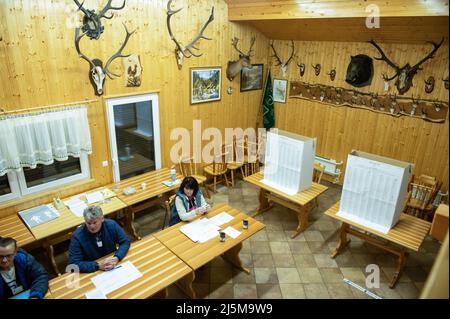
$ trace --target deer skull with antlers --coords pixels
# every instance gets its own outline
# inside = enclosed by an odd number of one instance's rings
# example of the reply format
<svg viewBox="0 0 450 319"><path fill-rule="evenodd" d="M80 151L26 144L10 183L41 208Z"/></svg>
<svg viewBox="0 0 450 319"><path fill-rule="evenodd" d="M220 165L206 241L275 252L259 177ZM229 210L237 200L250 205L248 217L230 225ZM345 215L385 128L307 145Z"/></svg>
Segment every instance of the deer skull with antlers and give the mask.
<svg viewBox="0 0 450 319"><path fill-rule="evenodd" d="M271 47L274 53L275 54L271 56L277 60L277 62L276 66L281 66L282 70L283 78L287 77L286 76L286 74L287 68L292 59L294 55L295 47L294 42L295 41L291 40L292 52L289 58L286 62L282 62L282 61L278 55L275 48L274 49L273 40L270 44Z"/></svg>
<svg viewBox="0 0 450 319"><path fill-rule="evenodd" d="M210 38L206 38L203 34L208 25L214 20L214 7L212 7L211 13L209 18L203 26L199 34L195 37L193 41L188 44L187 46L183 46L179 41L177 41L171 29L170 21L172 16L182 10L183 8L176 10L171 10L171 4L173 0L169 0L167 6L167 25L169 34L171 38L176 44L175 52L177 60L178 68L180 69L182 68L183 58L189 58L193 56L198 57L202 56L204 54L196 54L191 50L199 50L195 45L199 40L203 39L208 40L213 40Z"/></svg>
<svg viewBox="0 0 450 319"><path fill-rule="evenodd" d="M249 51L246 53L243 52L238 49L237 46L239 39L235 37L232 40L232 45L235 49L235 50L239 52L239 60L233 61L229 61L227 67L226 73L228 80L233 81L234 77L245 67L251 69L252 65L250 61L251 53L253 51L253 47L256 39L255 37L252 37Z"/></svg>
<svg viewBox="0 0 450 319"><path fill-rule="evenodd" d="M123 58L131 55L122 55L122 51L126 45L130 37L135 31L130 33L124 24L126 35L125 41L117 52L109 58L104 67L102 61L98 59L90 59L80 51L79 43L81 39L85 34L85 33L80 34L80 28L76 28L75 33L75 46L79 56L87 61L91 65L90 74L90 80L94 87L96 95L103 95L103 84L107 74L110 79L113 79L113 76L119 77L120 76L110 72L108 68L112 61L119 57Z"/></svg>
<svg viewBox="0 0 450 319"><path fill-rule="evenodd" d="M434 47L432 51L426 56L416 64L412 66L408 63L401 68L386 57L386 56L382 50L373 40L369 41L379 52L382 56L378 58L374 57L377 60L382 60L395 69L395 73L390 79L385 75L382 76L385 81L390 81L397 77L395 84L400 94L403 94L409 90L412 85L412 81L415 74L417 74L417 71L421 70L420 66L429 59L433 58L436 52L442 44L444 40L444 37L441 42L437 44L433 42L430 42Z"/></svg>
<svg viewBox="0 0 450 319"><path fill-rule="evenodd" d="M78 10L82 11L84 13L82 30L84 34L85 34L91 39L98 39L103 32L104 28L101 23L101 18L110 19L114 16L112 12L110 16L106 16L107 10L120 10L124 8L126 0L124 0L122 6L118 7L113 7L111 4L113 0L109 0L103 9L97 15L94 10L87 9L83 7L84 2L80 4L78 0L74 0L75 4L78 6Z"/></svg>

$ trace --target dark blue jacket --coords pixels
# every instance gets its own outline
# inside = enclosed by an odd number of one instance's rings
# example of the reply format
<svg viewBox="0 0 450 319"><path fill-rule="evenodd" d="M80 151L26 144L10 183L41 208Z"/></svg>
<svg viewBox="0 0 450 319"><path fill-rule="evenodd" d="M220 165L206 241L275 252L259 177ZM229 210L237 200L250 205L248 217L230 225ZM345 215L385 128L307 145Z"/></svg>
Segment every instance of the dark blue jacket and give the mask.
<svg viewBox="0 0 450 319"><path fill-rule="evenodd" d="M97 242L96 235L89 232L85 224L81 225L74 233L72 236L69 248L69 264L73 264L78 266L80 272L92 272L96 271L96 260L109 254L115 252L114 256L121 260L126 256L130 246L130 241L125 232L114 220L105 219L99 232L102 243L102 247L98 247ZM117 250L116 245L120 245Z"/></svg>
<svg viewBox="0 0 450 319"><path fill-rule="evenodd" d="M171 226L181 222L175 203L174 204L171 209L169 222L169 226ZM189 209L189 203L187 199L186 200L186 195L178 190L176 192L176 197L177 197L181 198L186 211L190 210ZM195 203L197 207L201 207L201 201L202 193L199 189L195 197Z"/></svg>
<svg viewBox="0 0 450 319"><path fill-rule="evenodd" d="M43 299L48 290L48 274L41 264L35 260L33 256L21 249L18 249L17 253L14 259L17 286L23 286L24 291L30 290L29 298L36 298ZM4 299L12 297L12 292L0 275L0 299Z"/></svg>

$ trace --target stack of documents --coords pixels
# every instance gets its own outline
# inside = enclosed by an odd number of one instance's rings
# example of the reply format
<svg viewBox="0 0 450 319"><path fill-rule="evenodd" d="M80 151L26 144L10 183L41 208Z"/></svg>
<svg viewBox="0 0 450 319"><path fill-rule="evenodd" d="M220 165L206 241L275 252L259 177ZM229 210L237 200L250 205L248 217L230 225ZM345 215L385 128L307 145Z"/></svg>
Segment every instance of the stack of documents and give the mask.
<svg viewBox="0 0 450 319"><path fill-rule="evenodd" d="M180 231L193 241L196 242L203 243L219 235L218 231L220 230L220 227L211 222L208 218L203 218L187 224L180 227Z"/></svg>
<svg viewBox="0 0 450 319"><path fill-rule="evenodd" d="M221 226L223 224L227 223L232 220L233 220L233 217L227 213L225 212L221 212L215 216L211 218L210 217L210 222L211 222L217 226Z"/></svg>
<svg viewBox="0 0 450 319"><path fill-rule="evenodd" d="M88 207L87 204L78 197L74 197L69 200L65 201L64 204L69 207L70 211L76 215L78 217L83 217L83 215L84 209Z"/></svg>
<svg viewBox="0 0 450 319"><path fill-rule="evenodd" d="M87 296L88 298L99 299L101 295L106 295L116 290L141 277L142 277L142 273L129 261L120 265L109 271L103 273L90 279L96 287L96 288L100 293L93 291Z"/></svg>
<svg viewBox="0 0 450 319"><path fill-rule="evenodd" d="M181 181L178 179L174 181L168 180L163 182L164 185L168 187L171 187L180 183Z"/></svg>

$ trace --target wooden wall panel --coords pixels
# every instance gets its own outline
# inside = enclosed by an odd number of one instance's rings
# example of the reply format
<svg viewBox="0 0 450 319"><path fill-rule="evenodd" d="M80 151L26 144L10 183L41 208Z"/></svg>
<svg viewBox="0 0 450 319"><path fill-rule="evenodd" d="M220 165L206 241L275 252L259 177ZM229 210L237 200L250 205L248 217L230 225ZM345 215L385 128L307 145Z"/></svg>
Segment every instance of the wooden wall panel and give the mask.
<svg viewBox="0 0 450 319"><path fill-rule="evenodd" d="M91 58L100 58L105 62L122 44L126 33L121 22L125 22L130 31L136 29L123 52L139 54L143 68L142 86L137 88L125 87L123 76L114 80L105 79L105 96L112 96L159 91L162 156L163 166L170 165L170 147L177 141L170 141L170 133L173 128L182 127L192 130L192 121L196 119L202 120L202 127L216 127L222 130L228 127L254 127L262 91L239 93L239 76L231 83L225 77L227 61L239 58L231 45L231 38L237 35L244 49L249 45L252 35L256 36L254 63L267 63L268 40L253 27L228 22L228 7L222 0L173 0L173 8L185 8L173 17L172 28L178 40L185 44L192 40L209 16L211 7L215 5L215 19L208 27L205 33L212 41L201 40L198 46L203 57L186 59L182 69L178 70L174 52L175 45L170 39L166 25L166 12L167 0L127 0L124 10L116 11L113 20L102 20L105 25L105 31L99 40L88 40L85 36L80 43L81 51ZM56 195L63 197L111 182L112 176L110 167L102 167L101 163L106 160L111 164L109 152L105 105L105 99L96 97L88 78L89 63L78 57L74 45L74 24L82 16L80 12L76 13L76 5L70 0L35 1L31 0L0 1L0 108L10 111L98 98L98 103L89 104L89 119L93 143L93 153L90 157L92 179L86 183L60 189L12 203L0 205L0 216L49 201ZM222 99L218 102L190 105L189 87L190 81L190 67L222 66ZM84 6L97 11L106 4L106 0L86 0ZM120 74L124 72L122 62L119 58L111 64L110 71ZM225 92L229 85L235 89L231 96Z"/></svg>
<svg viewBox="0 0 450 319"><path fill-rule="evenodd" d="M336 107L299 99L287 99L287 104L275 103L276 124L278 128L304 135L318 138L317 154L345 161L349 152L353 149L357 149L417 164L415 174L426 174L436 176L444 182L444 187L448 189L449 164L448 160L449 148L449 134L448 115L445 123L438 124L404 116L399 118L364 110L346 107ZM317 42L295 42L296 58L289 66L287 76L288 81L299 81L329 85L368 92L377 92L385 95L382 74L393 75L393 70L385 62L374 60L375 74L371 85L363 88L354 88L345 82L346 71L351 55L364 54L371 56L379 56L375 48L367 43ZM423 68L414 78L412 88L403 95L448 101L448 93L441 79L448 76L448 45L446 41L436 54L435 58L424 63ZM414 64L421 60L433 47L429 44L418 45L404 44L380 44L387 56L401 67L408 62ZM275 46L282 60L286 60L290 53L290 41L275 41ZM431 75L436 79L435 90L430 95L424 92L424 80ZM268 63L273 65L271 69L274 78L282 78L280 67L276 67L272 57ZM301 78L296 63L306 63L306 74ZM322 67L321 74L316 77L311 64L321 63ZM326 73L336 66L337 76L333 83ZM398 92L392 80L389 91L393 94Z"/></svg>

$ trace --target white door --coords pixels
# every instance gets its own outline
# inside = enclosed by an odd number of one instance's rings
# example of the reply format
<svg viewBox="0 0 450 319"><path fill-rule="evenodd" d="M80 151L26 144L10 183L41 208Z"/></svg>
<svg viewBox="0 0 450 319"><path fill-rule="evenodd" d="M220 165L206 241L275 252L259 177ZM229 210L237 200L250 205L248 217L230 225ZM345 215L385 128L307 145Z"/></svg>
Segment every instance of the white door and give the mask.
<svg viewBox="0 0 450 319"><path fill-rule="evenodd" d="M159 117L158 96L156 93L107 99L106 103L110 141L110 145L113 168L113 176L115 182L150 171L161 168L160 132Z"/></svg>

